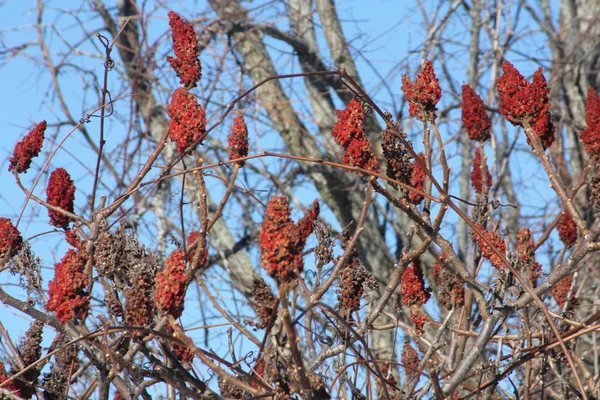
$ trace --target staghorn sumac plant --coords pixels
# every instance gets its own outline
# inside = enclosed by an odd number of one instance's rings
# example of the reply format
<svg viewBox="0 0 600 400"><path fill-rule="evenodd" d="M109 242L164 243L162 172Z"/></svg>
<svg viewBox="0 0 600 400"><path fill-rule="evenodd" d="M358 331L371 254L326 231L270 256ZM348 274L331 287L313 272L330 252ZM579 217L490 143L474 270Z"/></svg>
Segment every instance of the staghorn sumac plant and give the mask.
<svg viewBox="0 0 600 400"><path fill-rule="evenodd" d="M3 176L9 206L0 218L1 304L0 398L161 398L308 399L357 398L408 399L431 398L598 398L597 304L600 190L598 130L600 118L597 71L596 24L561 17L561 32L553 32L553 23L532 30L527 24L542 24L546 14L534 2L446 4L427 17L417 52L407 49L408 58L388 71L373 57L366 57L379 72L373 75L361 66L361 49L339 29L351 29L330 1L263 2L211 1L193 11L128 0L111 7L99 0L65 13L38 2L35 41L1 51L15 59L44 60L41 74L51 85L35 115L13 115L6 125L36 121L10 139ZM59 47L47 23L65 19L84 36L62 35ZM524 61L524 46L540 41L541 32L548 33L548 54ZM467 23L471 37L454 40L449 31ZM68 93L81 93L82 113ZM520 21L520 6L536 17Z"/></svg>

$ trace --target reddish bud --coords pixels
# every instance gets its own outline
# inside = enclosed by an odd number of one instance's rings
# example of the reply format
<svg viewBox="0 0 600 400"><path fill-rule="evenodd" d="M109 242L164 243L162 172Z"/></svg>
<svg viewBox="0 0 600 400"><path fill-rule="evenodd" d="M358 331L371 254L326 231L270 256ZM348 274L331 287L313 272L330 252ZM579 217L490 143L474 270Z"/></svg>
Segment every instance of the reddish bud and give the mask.
<svg viewBox="0 0 600 400"><path fill-rule="evenodd" d="M153 291L154 281L153 277L143 273L133 274L132 286L125 290L124 320L127 325L136 326L147 326L151 324L154 317L155 307L153 296ZM131 331L131 336L145 336L142 332Z"/></svg>
<svg viewBox="0 0 600 400"><path fill-rule="evenodd" d="M507 120L516 125L520 126L522 121L538 113L541 107L540 100L531 97L530 85L520 72L509 61L504 61L502 64L503 75L497 80L497 88L499 96L499 103L500 113L505 116Z"/></svg>
<svg viewBox="0 0 600 400"><path fill-rule="evenodd" d="M199 58L199 52L197 43L196 34L192 25L188 23L173 11L169 11L168 15L169 19L169 24L172 30L173 49L176 57L167 56L168 61L180 79L180 83L187 88L193 88L201 78L201 66Z"/></svg>
<svg viewBox="0 0 600 400"><path fill-rule="evenodd" d="M591 127L600 123L600 97L590 85L588 88L586 102L586 124Z"/></svg>
<svg viewBox="0 0 600 400"><path fill-rule="evenodd" d="M261 386L259 382L264 380L263 376L264 376L266 368L266 363L264 357L260 357L256 362L254 367L251 372L250 376L252 380L250 385L258 390Z"/></svg>
<svg viewBox="0 0 600 400"><path fill-rule="evenodd" d="M170 343L171 348L176 358L181 362L183 366L189 368L195 356L193 350L186 345L182 344L175 340L171 340ZM171 325L167 325L166 329L169 333L173 334L175 331ZM180 327L178 323L178 325L181 330L181 325Z"/></svg>
<svg viewBox="0 0 600 400"><path fill-rule="evenodd" d="M261 252L261 264L270 276L277 276L285 280L291 280L295 275L295 270L302 265L301 255L295 245L294 225L290 217L291 211L289 207L287 198L284 196L274 196L269 201L265 213L265 218L259 238L259 244Z"/></svg>
<svg viewBox="0 0 600 400"><path fill-rule="evenodd" d="M261 255L261 264L270 276L274 277L280 282L288 282L296 278L296 271L301 272L303 268L302 252L307 238L314 228L314 222L318 215L318 204L313 203L313 205L304 218L299 221L298 225L294 224L290 217L291 213L286 196L274 196L268 202L262 229L259 238L259 244Z"/></svg>
<svg viewBox="0 0 600 400"><path fill-rule="evenodd" d="M563 309L567 301L569 291L571 291L571 287L573 284L573 277L570 275L562 279L552 288L551 293L557 303L561 309ZM574 294L573 294L570 301L569 309L573 308L577 303L577 301Z"/></svg>
<svg viewBox="0 0 600 400"><path fill-rule="evenodd" d="M600 96L596 93L592 87L588 88L586 103L586 122L587 128L580 133L580 136L585 148L586 152L591 156L600 154Z"/></svg>
<svg viewBox="0 0 600 400"><path fill-rule="evenodd" d="M375 172L379 172L379 165L370 143L366 135L364 127L364 121L365 115L362 104L358 101L354 99L349 102L344 110L336 110L336 114L338 119L332 130L332 135L338 145L344 149L344 152L342 160L343 164L361 168Z"/></svg>
<svg viewBox="0 0 600 400"><path fill-rule="evenodd" d="M424 187L425 176L425 172L419 163L415 160L413 163L413 167L410 182L412 187L422 191ZM409 200L414 204L420 204L424 197L425 196L413 191L409 191ZM418 156L421 160L423 165L425 163L425 157L423 153L419 153Z"/></svg>
<svg viewBox="0 0 600 400"><path fill-rule="evenodd" d="M0 385L2 385L2 389L14 393L15 395L19 395L19 387L18 389L15 379L10 382L6 384L3 383L9 379L8 375L5 371L4 363L0 361ZM13 398L6 395L7 400L8 399ZM4 397L4 396L1 392L0 395ZM16 398L20 398L15 396L14 398Z"/></svg>
<svg viewBox="0 0 600 400"><path fill-rule="evenodd" d="M199 239L199 231L192 231L188 236L187 243L189 247L191 245Z"/></svg>
<svg viewBox="0 0 600 400"><path fill-rule="evenodd" d="M164 269L156 275L155 282L155 299L157 307L160 311L170 314L175 318L179 318L182 314L184 307L184 300L187 287L189 282L185 273L185 253L181 250L177 248L166 260Z"/></svg>
<svg viewBox="0 0 600 400"><path fill-rule="evenodd" d="M548 149L555 139L554 132L555 128L551 121L549 99L548 94L550 90L547 86L548 85L540 67L534 74L532 83L529 83L510 62L504 60L502 67L504 74L498 79L497 86L499 97L499 105L500 113L515 126L523 126L522 122L529 121L535 133L539 138L544 149Z"/></svg>
<svg viewBox="0 0 600 400"><path fill-rule="evenodd" d="M29 169L33 158L37 157L41 150L44 138L44 133L47 127L46 121L42 121L33 128L21 141L16 144L13 155L10 159L10 164L8 170L12 172L13 168L17 173L24 173Z"/></svg>
<svg viewBox="0 0 600 400"><path fill-rule="evenodd" d="M53 206L58 207L73 214L74 208L75 190L75 186L68 173L64 168L58 168L51 173L48 183L47 192L47 203ZM49 209L48 214L50 218L50 224L60 228L67 229L72 219L60 212Z"/></svg>
<svg viewBox="0 0 600 400"><path fill-rule="evenodd" d="M411 116L423 121L431 120L435 119L435 106L439 101L442 95L441 89L439 85L439 81L435 74L431 61L425 60L413 83L410 80L405 74L402 78L402 89L405 97L409 104L409 112Z"/></svg>
<svg viewBox="0 0 600 400"><path fill-rule="evenodd" d="M555 140L554 131L555 131L555 127L551 120L550 108L550 104L546 103L544 107L540 113L532 121L531 125L533 130L540 140L543 148L546 149L550 147ZM531 142L528 137L527 142L533 147Z"/></svg>
<svg viewBox="0 0 600 400"><path fill-rule="evenodd" d="M481 97L468 85L466 84L462 86L462 122L471 140L485 141L490 138L491 120L485 111L485 105Z"/></svg>
<svg viewBox="0 0 600 400"><path fill-rule="evenodd" d="M75 319L84 320L87 316L90 304L90 295L87 291L88 282L88 278L85 272L85 266L88 259L84 251L69 249L65 255L59 263L55 265L55 275L53 280L49 284L48 296L49 298L45 306L46 310L55 312L57 319L64 323Z"/></svg>
<svg viewBox="0 0 600 400"><path fill-rule="evenodd" d="M205 110L199 105L195 97L183 88L177 88L173 94L171 102L168 107L168 114L170 118L169 125L169 136L172 141L177 143L177 151L181 154L193 143L205 134L206 128Z"/></svg>
<svg viewBox="0 0 600 400"><path fill-rule="evenodd" d="M569 212L564 212L562 216L559 220L557 224L557 228L560 240L568 247L573 245L577 240L577 230L573 218Z"/></svg>
<svg viewBox="0 0 600 400"><path fill-rule="evenodd" d="M420 306L426 303L430 297L430 289L425 289L425 285L422 268L419 261L416 260L404 270L401 280L402 303L406 306Z"/></svg>
<svg viewBox="0 0 600 400"><path fill-rule="evenodd" d="M79 236L76 229L68 229L65 233L65 240L72 246L77 249L81 247L82 245L82 241Z"/></svg>
<svg viewBox="0 0 600 400"><path fill-rule="evenodd" d="M297 224L297 228L299 233L299 246L303 248L309 235L314 231L315 223L319 215L320 211L320 207L318 202L315 198L310 208L306 211L305 215L299 220Z"/></svg>
<svg viewBox="0 0 600 400"><path fill-rule="evenodd" d="M489 189L492 184L492 178L490 174L486 164L482 164L482 160L481 153L479 149L475 149L475 156L473 160L473 169L471 175L471 180L474 191L479 194L483 192L483 188ZM482 177L485 176L486 179L485 186ZM484 175L482 174L483 169Z"/></svg>
<svg viewBox="0 0 600 400"><path fill-rule="evenodd" d="M246 157L248 154L249 143L248 142L248 130L244 119L242 113L238 111L228 138L229 154L229 160L231 160ZM235 163L241 167L245 164L244 159L243 161L238 161Z"/></svg>
<svg viewBox="0 0 600 400"><path fill-rule="evenodd" d="M580 132L580 137L584 145L584 147L589 156L594 156L600 153L600 124L596 124L598 125L592 127L588 127Z"/></svg>
<svg viewBox="0 0 600 400"><path fill-rule="evenodd" d="M404 365L406 375L411 377L416 376L419 372L419 368L418 368L420 361L417 351L412 347L408 341L405 341L403 345L403 350L401 356L401 360L403 367Z"/></svg>
<svg viewBox="0 0 600 400"><path fill-rule="evenodd" d="M473 231L473 235L482 255L485 259L489 260L492 265L501 270L505 267L501 257L494 252L491 247L486 244L481 236ZM506 252L506 244L504 240L495 232L488 232L482 225L478 224L477 226L483 233L487 238L499 252L503 257Z"/></svg>
<svg viewBox="0 0 600 400"><path fill-rule="evenodd" d="M200 242L195 245L202 247L198 262L195 268L202 267L206 262L208 258L208 250L206 247L206 241ZM199 231L194 231L189 234L187 241L188 246L190 246L196 242L200 237ZM193 263L194 258L196 255L196 250L192 251L188 248L188 255L187 262Z"/></svg>
<svg viewBox="0 0 600 400"><path fill-rule="evenodd" d="M13 257L21 247L23 241L19 231L12 223L10 219L6 218L0 218L0 259L3 259L7 254L9 258Z"/></svg>

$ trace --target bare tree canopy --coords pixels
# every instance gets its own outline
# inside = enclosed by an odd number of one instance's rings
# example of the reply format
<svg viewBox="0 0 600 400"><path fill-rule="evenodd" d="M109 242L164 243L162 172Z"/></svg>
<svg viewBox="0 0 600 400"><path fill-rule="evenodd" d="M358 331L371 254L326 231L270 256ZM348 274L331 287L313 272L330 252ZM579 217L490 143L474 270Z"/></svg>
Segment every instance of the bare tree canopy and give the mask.
<svg viewBox="0 0 600 400"><path fill-rule="evenodd" d="M0 227L0 398L197 399L235 398L320 399L469 399L600 398L599 305L600 275L594 253L600 249L600 5L597 0L371 2L382 21L361 14L366 2L322 0L257 1L217 0L183 3L125 0L52 3L38 0L21 16L17 4L8 5L0 32L0 71L6 84L3 122L7 127ZM33 94L27 111L19 109L20 97ZM402 36L405 55L390 47Z"/></svg>

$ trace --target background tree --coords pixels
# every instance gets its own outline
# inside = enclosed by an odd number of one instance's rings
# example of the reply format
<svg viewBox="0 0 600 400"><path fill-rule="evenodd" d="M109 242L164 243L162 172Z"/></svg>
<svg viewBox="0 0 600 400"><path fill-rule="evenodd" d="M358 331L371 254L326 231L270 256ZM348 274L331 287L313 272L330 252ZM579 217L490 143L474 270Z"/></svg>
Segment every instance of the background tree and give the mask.
<svg viewBox="0 0 600 400"><path fill-rule="evenodd" d="M33 10L35 39L2 47L4 67L30 57L51 80L36 127L7 154L12 188L21 188L25 206L1 220L4 279L0 297L5 306L35 320L20 345L12 344L19 332L1 329L7 343L0 378L5 395L30 398L36 391L46 398L79 397L227 397L263 396L315 398L366 396L397 398L486 396L496 398L597 397L600 371L596 341L596 271L598 181L595 160L600 117L597 4L593 1L527 2L439 1L397 11L423 22L413 33L419 37L407 57L387 70L359 68L369 56L344 35L343 10L331 0L268 2L212 1L174 13L154 2L119 1L115 6L96 0L68 10L50 8L40 0ZM35 222L47 209L53 229ZM63 35L61 18L78 34Z"/></svg>

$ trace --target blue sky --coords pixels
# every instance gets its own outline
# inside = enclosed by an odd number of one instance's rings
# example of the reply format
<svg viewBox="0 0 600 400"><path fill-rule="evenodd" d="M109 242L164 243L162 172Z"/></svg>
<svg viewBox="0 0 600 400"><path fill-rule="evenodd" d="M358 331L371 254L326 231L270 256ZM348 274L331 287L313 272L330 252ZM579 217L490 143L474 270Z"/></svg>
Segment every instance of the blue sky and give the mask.
<svg viewBox="0 0 600 400"><path fill-rule="evenodd" d="M20 56L15 57L5 54L0 57L0 80L2 84L2 95L0 99L0 121L3 139L0 146L0 183L3 189L0 193L0 217L14 218L20 213L24 203L24 195L15 184L12 174L7 171L8 161L15 143L37 123L45 118L51 126L57 122L56 115L63 116L51 86L51 80L46 68L39 66L44 63L36 46L25 50L26 57ZM419 22L402 18L397 10L401 2L403 9L412 6L411 2L384 0L371 2L348 0L337 2L344 24L344 30L349 38L357 37L351 44L361 49L368 58L369 64L362 58L357 62L368 89L378 89L377 78L371 78L371 68L386 71L406 55L409 44L414 40L411 32ZM36 17L35 2L11 0L0 3L0 13L3 17L0 26L0 49L17 47L23 44L36 41L37 33L35 29ZM68 15L61 14L56 8L71 5L87 10L87 2L45 1L44 29L55 31L49 44L52 56L57 64L66 49L61 40L76 44L83 35L80 26L74 22L76 17L84 20L90 16L85 12ZM89 154L79 134L75 132L53 160L51 169L60 166L66 167L79 185L84 185L85 168L77 158L89 167L94 159L80 154ZM61 242L62 234L56 233L39 236L31 241L34 252L43 259L45 285L52 277L52 265L62 257L66 248ZM75 118L79 118L92 110L98 103L92 98L82 98L81 80L66 81L62 79L62 84L66 100L74 113ZM25 239L50 231L46 211L30 203L19 226ZM14 340L29 327L28 319L0 305L3 323L11 326L10 332ZM49 128L46 133L44 152L35 162L44 163L50 150L49 139L62 140L70 131L71 127L66 126L59 128ZM79 57L83 66L95 71L97 80L101 79L103 68L101 58ZM10 292L23 294L8 273L4 272L0 278L0 283ZM77 51L98 54L97 42L85 41L77 44ZM153 29L156 34L167 30L166 11L163 19L153 21ZM187 17L194 7L190 2L188 7L173 6L174 10L180 12ZM35 176L31 172L22 177L26 187L30 187ZM399 77L397 73L390 85L399 97ZM46 175L34 192L43 198ZM87 125L91 132L97 132L98 119ZM84 26L91 31L99 26L95 21ZM76 200L80 206L83 200L80 192ZM200 4L196 9L202 10L206 5ZM107 135L114 134L108 129Z"/></svg>
<svg viewBox="0 0 600 400"><path fill-rule="evenodd" d="M354 47L361 50L364 56L356 61L367 90L383 105L399 104L401 98L400 77L405 71L395 67L409 56L413 67L420 56L417 50L423 39L422 20L413 0L345 0L336 2L346 35ZM9 157L16 142L36 123L45 118L51 125L61 113L57 106L46 69L38 66L41 61L38 49L25 50L31 57L17 57L13 59L5 54L0 56L0 80L3 89L0 98L0 119L3 140L0 149L0 183L3 189L0 193L0 216L13 218L20 213L24 197L7 170ZM0 26L0 49L15 46L35 40L35 2L10 0L0 3L0 13L3 17ZM57 28L52 43L53 58L60 60L61 36L73 44L82 36L80 25L74 23L74 16L86 20L90 15L83 11L73 16L62 15L52 8L71 4L64 1L44 1L47 8L44 20L47 29ZM51 165L69 167L73 170L85 171L80 167L92 165L95 159L90 159L80 136L77 132L68 141L64 151L59 152ZM94 98L84 98L80 79L63 85L67 100L78 118L93 110L97 103ZM49 267L64 254L64 247L55 247L61 235L46 235L31 241L36 253L45 259L45 266ZM34 214L28 211L20 227L26 238L48 230L46 212L38 209ZM460 85L465 81L464 54L453 54L450 66L454 83ZM193 10L204 10L205 3L183 2L171 2L174 10L187 17L193 16ZM100 80L103 70L102 59L83 56L78 58L85 67L96 72L95 79ZM166 9L156 13L157 18L153 22L151 33L157 35L167 30ZM86 53L98 53L97 42L87 41L77 44L77 50ZM547 195L547 189L533 186L531 204ZM465 41L466 33L459 24L450 27L457 41ZM518 161L522 168L518 171L525 172L538 166L531 159L525 158ZM68 134L70 126L50 130L48 135L61 139ZM19 325L24 332L28 325L21 317L11 318L9 322ZM375 74L375 70L383 76L393 94L391 99L386 88L380 84L381 78ZM74 179L85 186L85 172L74 173ZM92 32L99 27L97 20L83 25ZM93 119L88 126L91 132L97 132L98 121ZM83 3L82 9L87 9L87 2L72 1L73 7ZM9 281L6 272L0 278L0 284ZM427 0L426 7L432 9L437 2ZM113 125L108 125L107 135L119 134L110 130ZM458 123L450 134L456 134L460 127ZM35 193L43 194L43 183ZM25 181L29 183L33 176L27 175ZM45 283L52 277L45 273ZM538 168L535 176L543 174ZM78 202L84 201L80 195ZM91 77L88 83L94 84ZM119 83L112 81L117 88ZM307 197L306 202L313 201Z"/></svg>
<svg viewBox="0 0 600 400"><path fill-rule="evenodd" d="M24 199L23 193L16 187L13 176L7 171L8 161L15 143L37 123L45 118L51 126L57 122L57 115L64 119L63 115L52 89L50 77L40 55L39 48L25 49L26 56L11 57L6 55L0 60L0 74L2 78L3 94L0 98L0 120L3 138L0 147L0 182L5 189L0 194L0 216L13 218L20 213ZM353 38L352 45L362 50L368 61L360 58L357 62L366 86L374 91L374 96L388 103L390 99L377 83L379 79L373 77L372 68L386 72L406 56L408 47L415 34L411 33L419 24L414 15L411 20L400 16L400 12L389 12L402 4L404 10L413 3L384 0L369 3L357 0L338 1L338 5L344 24L344 30L349 38ZM77 44L76 50L82 53L99 54L98 41L90 40L78 43L83 34L73 16L61 14L55 7L65 7L65 1L45 1L44 25L46 30L56 30L48 44L54 61L58 63L66 49L62 40ZM0 13L5 17L0 29L0 40L5 49L36 41L37 33L35 29L36 16L35 1L8 1L0 4ZM70 72L66 68L60 75L65 98L76 120L95 108L98 103L95 98L84 98L81 80L68 81L62 77ZM51 168L63 166L71 171L82 170L82 162L75 161L73 155L86 151L80 134L75 131L53 160ZM37 234L47 220L44 211L33 214L26 212L20 227L26 234L30 232L29 224L34 224L31 234ZM95 80L100 81L103 70L101 58L77 57L83 67L96 72ZM51 148L48 139L61 140L70 132L71 127L64 126L58 129L52 127L47 130L44 151ZM162 13L158 12L151 29L156 33L163 33L167 28L167 20L159 18ZM185 7L172 6L177 11L185 10L182 15L195 9L202 10L206 5L188 2ZM389 85L400 99L400 79L397 71ZM87 126L91 133L97 132L98 120L93 120ZM91 32L100 25L95 20L84 26ZM85 175L84 171L72 173L76 183ZM30 173L23 177L24 183L28 186L34 178ZM43 178L35 193L43 197ZM89 17L89 13L81 12L75 16L84 20ZM43 163L49 153L44 153L34 162ZM73 6L80 6L78 2L72 1ZM86 1L81 8L87 11ZM115 134L108 129L107 135ZM84 200L79 195L78 202Z"/></svg>

